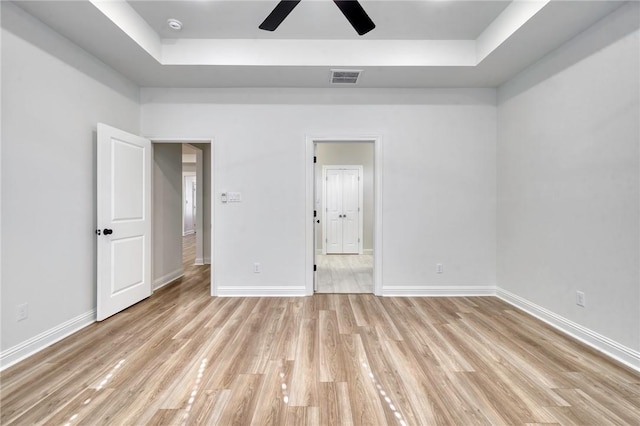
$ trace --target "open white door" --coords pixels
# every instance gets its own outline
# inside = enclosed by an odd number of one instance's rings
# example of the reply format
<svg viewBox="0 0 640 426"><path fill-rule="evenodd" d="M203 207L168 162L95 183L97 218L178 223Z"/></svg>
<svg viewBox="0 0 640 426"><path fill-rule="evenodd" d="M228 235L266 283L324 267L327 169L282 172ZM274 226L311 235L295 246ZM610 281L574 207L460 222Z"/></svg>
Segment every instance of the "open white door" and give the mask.
<svg viewBox="0 0 640 426"><path fill-rule="evenodd" d="M151 295L151 247L150 243L151 231L151 141L100 123L97 128L97 232L97 320L100 321L130 306Z"/></svg>

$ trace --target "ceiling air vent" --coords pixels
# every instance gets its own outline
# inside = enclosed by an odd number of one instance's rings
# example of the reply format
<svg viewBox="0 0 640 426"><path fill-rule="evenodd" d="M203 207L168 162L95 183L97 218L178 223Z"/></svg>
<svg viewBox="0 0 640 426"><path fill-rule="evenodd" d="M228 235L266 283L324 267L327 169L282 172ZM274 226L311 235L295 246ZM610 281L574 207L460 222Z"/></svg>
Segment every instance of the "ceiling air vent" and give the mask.
<svg viewBox="0 0 640 426"><path fill-rule="evenodd" d="M339 70L331 70L331 84L356 84L360 75L362 71L360 70Z"/></svg>

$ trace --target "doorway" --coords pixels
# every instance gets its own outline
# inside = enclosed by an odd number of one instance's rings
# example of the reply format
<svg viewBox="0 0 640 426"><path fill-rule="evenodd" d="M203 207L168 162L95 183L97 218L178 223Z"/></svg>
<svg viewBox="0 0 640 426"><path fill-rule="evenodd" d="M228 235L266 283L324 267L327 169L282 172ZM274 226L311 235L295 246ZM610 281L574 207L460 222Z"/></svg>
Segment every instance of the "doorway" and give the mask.
<svg viewBox="0 0 640 426"><path fill-rule="evenodd" d="M197 226L198 209L202 207L198 201L197 192L197 183L198 153L201 158L201 151L189 144L184 143L182 146L182 185L183 227L183 236L185 236L196 233Z"/></svg>
<svg viewBox="0 0 640 426"><path fill-rule="evenodd" d="M96 205L98 230L96 262L97 266L96 290L97 296L97 320L101 321L149 296L156 289L174 281L183 275L182 258L182 145L183 141L150 140L98 122L97 127L97 188ZM213 204L211 195L213 191L213 144L211 140L199 140L196 146L201 149L202 163L198 188L207 188L203 193L207 197L201 197L204 214L197 215L204 221L201 233L205 255L212 259L212 218ZM216 293L213 273L209 272L211 295ZM177 203L177 210L163 207L173 204L174 199Z"/></svg>
<svg viewBox="0 0 640 426"><path fill-rule="evenodd" d="M314 284L315 293L374 293L373 273L374 269L373 255L374 231L374 184L375 180L374 145L373 141L344 141L315 142L314 146L315 162L314 208L316 212L315 227L314 265L316 265Z"/></svg>
<svg viewBox="0 0 640 426"><path fill-rule="evenodd" d="M151 140L155 157L154 170L158 168L158 157L169 166L154 174L153 196L154 200L153 220L154 224L154 252L152 269L154 277L154 290L172 281L163 269L169 269L168 265L180 262L179 273L176 265L176 278L195 266L210 264L213 258L212 226L213 220L213 140L177 139L161 139L155 138ZM210 294L215 295L214 269L210 267Z"/></svg>

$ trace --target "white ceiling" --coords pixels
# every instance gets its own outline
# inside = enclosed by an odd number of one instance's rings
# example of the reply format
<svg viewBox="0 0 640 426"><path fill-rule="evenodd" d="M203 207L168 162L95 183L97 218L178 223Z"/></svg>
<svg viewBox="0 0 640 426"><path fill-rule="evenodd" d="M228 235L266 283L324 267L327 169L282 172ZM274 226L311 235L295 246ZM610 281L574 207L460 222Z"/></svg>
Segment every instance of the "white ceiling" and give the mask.
<svg viewBox="0 0 640 426"><path fill-rule="evenodd" d="M255 38L278 39L356 39L360 38L332 1L310 0L301 1L275 32L259 30L258 25L264 20L278 2L278 0L240 1L129 1L138 14L163 38L196 38L251 39ZM475 39L508 5L510 1L382 1L361 0L368 14L376 24L376 29L365 35L363 39L378 40L428 39L453 40ZM180 32L172 31L167 24L168 17L180 20L185 25Z"/></svg>
<svg viewBox="0 0 640 426"><path fill-rule="evenodd" d="M457 0L360 0L361 4L375 23L377 28L359 37L331 0L303 0L275 32L262 31L257 27L277 4L278 0L118 1L93 0L69 1L15 1L22 8L141 86L172 87L328 87L331 68L363 69L357 87L496 87L625 3L608 0L461 1ZM171 31L165 22L169 18L179 19L185 25L180 32Z"/></svg>

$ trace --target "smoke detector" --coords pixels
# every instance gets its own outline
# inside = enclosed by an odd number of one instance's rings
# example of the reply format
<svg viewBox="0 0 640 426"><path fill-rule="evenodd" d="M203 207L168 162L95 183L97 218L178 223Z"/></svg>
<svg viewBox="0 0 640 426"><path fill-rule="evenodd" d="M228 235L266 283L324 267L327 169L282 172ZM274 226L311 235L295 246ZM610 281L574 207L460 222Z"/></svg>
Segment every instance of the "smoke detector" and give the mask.
<svg viewBox="0 0 640 426"><path fill-rule="evenodd" d="M331 84L356 84L362 71L360 70L353 70L331 69Z"/></svg>
<svg viewBox="0 0 640 426"><path fill-rule="evenodd" d="M176 19L172 18L171 18L167 20L167 24L172 30L179 31L181 30L183 25L182 22Z"/></svg>

